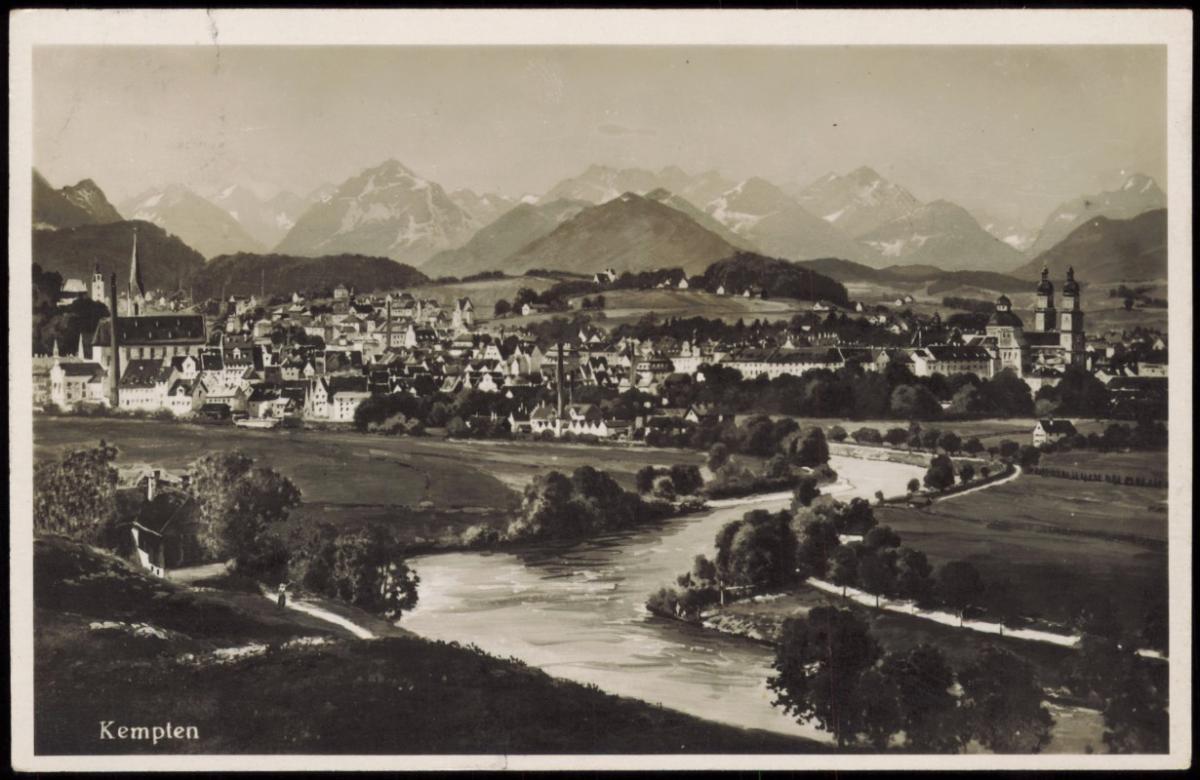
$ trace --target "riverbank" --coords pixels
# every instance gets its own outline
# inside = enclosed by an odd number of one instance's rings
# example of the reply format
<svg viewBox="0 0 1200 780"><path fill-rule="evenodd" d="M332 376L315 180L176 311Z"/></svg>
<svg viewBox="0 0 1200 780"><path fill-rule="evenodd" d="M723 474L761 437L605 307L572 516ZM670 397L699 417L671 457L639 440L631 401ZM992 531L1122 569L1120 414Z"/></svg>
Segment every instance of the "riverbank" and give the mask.
<svg viewBox="0 0 1200 780"><path fill-rule="evenodd" d="M795 737L722 725L559 679L517 661L489 655L476 648L397 634L366 641L326 622L330 616L280 609L261 595L191 588L146 576L115 557L65 539L48 537L35 542L34 732L36 752L47 755L335 753L339 754L680 753L803 753L829 751L829 746ZM136 726L172 723L195 729L196 739L160 741L104 740L97 723Z"/></svg>

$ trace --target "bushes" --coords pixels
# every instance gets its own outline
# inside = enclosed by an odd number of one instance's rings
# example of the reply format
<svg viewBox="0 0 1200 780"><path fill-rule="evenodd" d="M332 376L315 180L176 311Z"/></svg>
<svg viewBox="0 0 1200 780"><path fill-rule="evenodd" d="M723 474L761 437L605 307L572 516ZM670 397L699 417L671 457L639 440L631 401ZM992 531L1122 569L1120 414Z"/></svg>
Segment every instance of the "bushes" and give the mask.
<svg viewBox="0 0 1200 780"><path fill-rule="evenodd" d="M862 427L853 432L852 437L856 442L864 444L879 444L883 442L883 436L877 429L865 427Z"/></svg>
<svg viewBox="0 0 1200 780"><path fill-rule="evenodd" d="M583 466L576 469L569 478L560 472L552 471L535 479L525 490L522 506L518 514L510 523L503 535L504 539L510 541L538 539L570 539L600 531L627 528L639 523L668 517L673 511L670 505L659 501L645 501L636 494L623 490L610 475L589 466Z"/></svg>
<svg viewBox="0 0 1200 780"><path fill-rule="evenodd" d="M322 523L310 529L294 543L289 560L289 576L307 590L344 601L392 620L398 619L403 612L412 609L417 603L419 578L402 559L402 550L386 527L373 523L350 532Z"/></svg>
<svg viewBox="0 0 1200 780"><path fill-rule="evenodd" d="M1089 482L1105 482L1110 484L1127 486L1161 488L1165 488L1169 485L1166 479L1124 474L1085 472L1049 467L1034 466L1026 469L1026 473L1034 475Z"/></svg>
<svg viewBox="0 0 1200 780"><path fill-rule="evenodd" d="M756 510L748 513L740 520L729 523L719 531L716 541L717 556L715 563L717 573L723 583L746 586L759 590L773 588L794 583L797 579L797 565L798 545L796 537L790 528L791 516L786 510L772 514L764 510Z"/></svg>

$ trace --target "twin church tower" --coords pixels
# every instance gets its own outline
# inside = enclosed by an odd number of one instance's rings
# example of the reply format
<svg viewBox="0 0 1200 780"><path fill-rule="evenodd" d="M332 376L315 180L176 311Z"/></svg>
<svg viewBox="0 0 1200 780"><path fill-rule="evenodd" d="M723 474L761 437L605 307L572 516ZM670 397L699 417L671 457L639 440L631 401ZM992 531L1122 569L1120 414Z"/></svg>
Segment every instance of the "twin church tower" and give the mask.
<svg viewBox="0 0 1200 780"><path fill-rule="evenodd" d="M1050 281L1048 268L1044 268L1037 288L1033 328L1026 332L1021 319L1013 312L1010 299L1005 294L998 297L995 309L986 327L987 338L995 340L1001 369L1010 369L1022 376L1037 369L1062 368L1068 365L1086 365L1086 339L1084 331L1084 313L1081 307L1080 285L1075 279L1073 268L1068 268L1066 279L1062 289L1062 310L1056 309L1054 284Z"/></svg>

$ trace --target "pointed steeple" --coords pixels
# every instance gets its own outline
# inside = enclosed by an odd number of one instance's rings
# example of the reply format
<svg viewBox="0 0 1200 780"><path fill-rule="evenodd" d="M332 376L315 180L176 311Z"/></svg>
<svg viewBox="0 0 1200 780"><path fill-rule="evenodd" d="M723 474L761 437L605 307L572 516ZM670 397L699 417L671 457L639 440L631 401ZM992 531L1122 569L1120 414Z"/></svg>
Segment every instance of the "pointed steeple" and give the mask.
<svg viewBox="0 0 1200 780"><path fill-rule="evenodd" d="M133 228L133 244L130 269L129 294L131 313L135 316L141 314L140 306L145 297L145 290L142 280L138 263L137 242L137 227Z"/></svg>
<svg viewBox="0 0 1200 780"><path fill-rule="evenodd" d="M85 354L83 334L81 330L79 337L77 352L77 357L81 360L85 360Z"/></svg>
<svg viewBox="0 0 1200 780"><path fill-rule="evenodd" d="M56 358L60 357L59 346L57 337L53 341L52 357Z"/></svg>

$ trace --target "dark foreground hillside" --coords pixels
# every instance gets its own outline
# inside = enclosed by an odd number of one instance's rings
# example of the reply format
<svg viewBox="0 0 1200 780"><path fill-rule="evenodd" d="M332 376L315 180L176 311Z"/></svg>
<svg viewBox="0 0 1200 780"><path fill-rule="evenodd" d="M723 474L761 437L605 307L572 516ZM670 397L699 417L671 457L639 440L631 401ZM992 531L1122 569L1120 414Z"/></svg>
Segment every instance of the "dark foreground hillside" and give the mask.
<svg viewBox="0 0 1200 780"><path fill-rule="evenodd" d="M468 648L402 635L366 641L349 638L337 629L292 611L280 612L257 595L189 590L141 575L114 558L60 538L36 543L35 748L39 754L232 753L404 754L409 753L774 753L817 752L826 746L799 739L723 726L551 677L540 671ZM119 726L194 726L199 739L165 739L159 742L101 739L101 722L110 722L109 734Z"/></svg>

